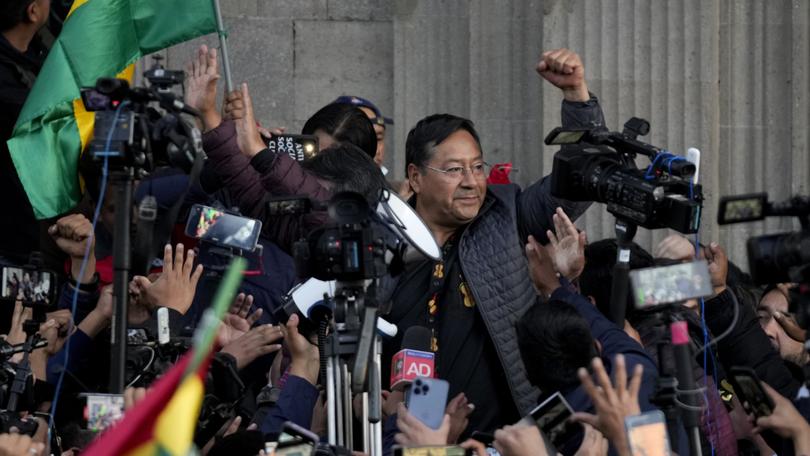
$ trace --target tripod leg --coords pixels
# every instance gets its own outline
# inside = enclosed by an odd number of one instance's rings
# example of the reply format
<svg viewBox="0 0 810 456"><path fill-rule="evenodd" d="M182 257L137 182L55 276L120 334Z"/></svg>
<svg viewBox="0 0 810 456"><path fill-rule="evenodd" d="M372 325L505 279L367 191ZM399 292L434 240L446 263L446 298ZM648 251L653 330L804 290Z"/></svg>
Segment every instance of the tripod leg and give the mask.
<svg viewBox="0 0 810 456"><path fill-rule="evenodd" d="M327 360L326 379L327 403L327 417L328 441L330 445L338 445L337 414L336 381L337 381L336 374L335 357L331 357Z"/></svg>

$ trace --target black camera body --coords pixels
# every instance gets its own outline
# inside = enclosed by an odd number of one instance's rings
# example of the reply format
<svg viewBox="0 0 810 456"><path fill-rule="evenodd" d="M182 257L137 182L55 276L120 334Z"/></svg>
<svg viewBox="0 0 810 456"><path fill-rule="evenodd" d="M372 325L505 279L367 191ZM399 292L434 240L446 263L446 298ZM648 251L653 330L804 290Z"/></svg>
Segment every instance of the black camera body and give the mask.
<svg viewBox="0 0 810 456"><path fill-rule="evenodd" d="M566 145L563 149L555 154L551 179L551 191L554 196L574 201L593 201L607 204L607 210L618 218L648 229L669 228L685 233L695 233L699 230L703 196L701 185L691 183L690 177L695 171L694 165L659 148L637 141L634 136L649 129L649 125L643 120L633 118L626 124L624 132L608 132L601 130L565 130L558 128L552 131L545 140L546 144ZM635 165L635 156L640 153L651 158L651 165L644 171Z"/></svg>
<svg viewBox="0 0 810 456"><path fill-rule="evenodd" d="M312 277L322 280L334 280L351 282L382 277L389 271L389 264L386 260L387 244L385 240L388 230L382 225L375 222L373 212L364 196L353 192L341 192L334 195L328 206L328 212L332 223L312 230L306 240L296 242L294 255L298 277Z"/></svg>
<svg viewBox="0 0 810 456"><path fill-rule="evenodd" d="M161 166L173 166L189 173L197 156L204 157L201 134L193 124L182 117L182 113L198 115L196 111L183 103L182 99L170 91L171 86L182 83L182 72L168 71L157 64L143 74L151 86L131 88L126 80L111 78L98 78L95 88L82 88L82 97L86 110L95 112L94 136L89 145L90 156L96 164L107 157L112 168L132 167L143 172L148 173Z"/></svg>

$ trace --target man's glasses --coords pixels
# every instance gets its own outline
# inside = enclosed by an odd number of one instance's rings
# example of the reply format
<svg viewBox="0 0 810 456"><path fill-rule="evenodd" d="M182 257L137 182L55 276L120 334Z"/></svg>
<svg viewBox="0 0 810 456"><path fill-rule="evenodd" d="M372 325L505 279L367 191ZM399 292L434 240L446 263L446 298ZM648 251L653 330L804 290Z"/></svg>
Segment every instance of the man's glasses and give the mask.
<svg viewBox="0 0 810 456"><path fill-rule="evenodd" d="M490 165L485 162L477 163L469 167L456 166L443 169L433 167L425 164L424 167L434 171L443 175L447 178L453 180L461 180L469 173L475 178L482 178L486 176L490 167Z"/></svg>

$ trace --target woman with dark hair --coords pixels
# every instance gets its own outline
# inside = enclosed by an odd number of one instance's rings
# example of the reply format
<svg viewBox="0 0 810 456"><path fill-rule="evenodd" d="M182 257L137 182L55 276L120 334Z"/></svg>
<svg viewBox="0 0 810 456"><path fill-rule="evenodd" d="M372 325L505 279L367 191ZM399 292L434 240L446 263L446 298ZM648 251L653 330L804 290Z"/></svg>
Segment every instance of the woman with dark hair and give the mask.
<svg viewBox="0 0 810 456"><path fill-rule="evenodd" d="M337 143L348 143L356 146L372 158L376 156L377 144L376 134L372 124L366 115L360 110L352 105L338 104L333 103L322 108L307 120L302 130L302 134L318 136L319 152L324 150Z"/></svg>

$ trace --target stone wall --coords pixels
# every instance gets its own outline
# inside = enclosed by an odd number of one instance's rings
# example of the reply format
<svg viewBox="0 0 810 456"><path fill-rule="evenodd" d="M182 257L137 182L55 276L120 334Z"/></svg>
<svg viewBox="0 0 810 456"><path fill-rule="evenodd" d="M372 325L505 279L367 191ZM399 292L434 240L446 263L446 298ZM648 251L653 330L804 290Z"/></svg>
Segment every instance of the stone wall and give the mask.
<svg viewBox="0 0 810 456"><path fill-rule="evenodd" d="M791 219L720 228L715 222L719 196L766 190L777 200L798 192L810 193L810 105L810 2L803 0L457 0L222 0L229 31L235 79L251 83L259 118L264 124L299 131L305 119L321 106L342 94L356 94L372 99L396 121L388 136L386 162L397 177L404 174L404 138L417 119L436 112L450 112L472 118L478 127L489 162L511 161L519 170L514 179L525 185L550 172L554 150L541 145L546 132L559 124L560 91L541 81L533 69L543 49L570 47L583 55L590 89L600 97L610 127L617 130L631 115L649 119L653 128L646 140L680 154L693 145L703 151L701 174L707 196L701 240L719 240L729 247L738 263L745 263L744 239L753 234L797 227ZM579 223L595 239L612 235L612 217L596 204ZM170 49L169 64L178 67L200 41L214 42L210 37ZM638 241L648 247L667 233L639 231Z"/></svg>

